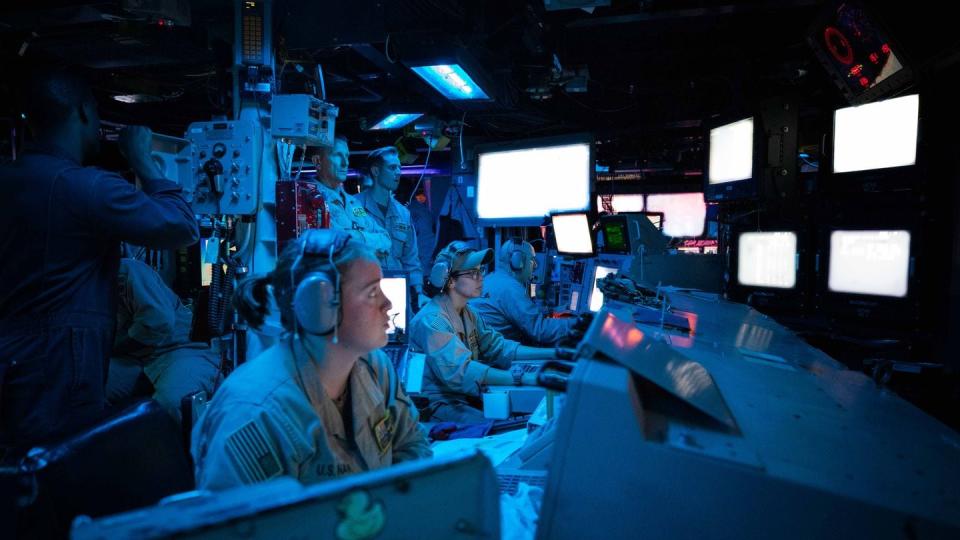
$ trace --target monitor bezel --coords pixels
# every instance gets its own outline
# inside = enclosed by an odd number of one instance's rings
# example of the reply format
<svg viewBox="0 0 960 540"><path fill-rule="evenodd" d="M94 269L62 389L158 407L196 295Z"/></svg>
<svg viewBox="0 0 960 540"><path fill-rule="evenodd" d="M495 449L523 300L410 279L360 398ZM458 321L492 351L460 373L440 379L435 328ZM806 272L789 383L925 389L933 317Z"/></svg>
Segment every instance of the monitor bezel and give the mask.
<svg viewBox="0 0 960 540"><path fill-rule="evenodd" d="M834 26L839 2L828 2L807 30L805 39L830 79L835 84L846 101L852 105L867 103L883 98L909 85L913 80L913 69L910 56L891 35L887 26L874 10L866 8L863 2L844 0L843 4L854 5L868 15L870 24L882 35L884 41L894 50L901 65L901 70L872 87L855 93L843 80L847 77L834 64L821 40L820 36L828 26Z"/></svg>
<svg viewBox="0 0 960 540"><path fill-rule="evenodd" d="M632 245L626 212L621 214L612 214L600 216L597 220L597 234L602 232L604 236L604 245L601 249L596 235L592 235L594 240L595 250L598 256L607 254L614 255L628 255L632 253ZM610 250L607 241L606 231L604 228L604 223L613 221L622 222L626 248L623 250Z"/></svg>
<svg viewBox="0 0 960 540"><path fill-rule="evenodd" d="M852 107L850 105L834 108L830 113L828 128L820 153L818 186L821 191L829 193L855 192L862 193L896 191L917 189L924 180L926 156L924 129L924 117L927 100L918 92L919 98L916 158L914 164L892 167L845 172L834 172L835 133L836 111ZM868 103L861 103L854 106L870 105ZM893 99L906 96L895 96L888 99Z"/></svg>
<svg viewBox="0 0 960 540"><path fill-rule="evenodd" d="M592 134L586 133L537 138L522 139L475 145L476 165L477 196L474 205L474 211L481 226L490 227L540 226L544 218L557 212L550 212L544 215L506 218L484 218L479 216L480 176L480 156L483 154L526 149L545 148L575 144L587 144L589 155L588 180L586 201L583 207L579 209L565 209L559 212L582 213L589 213L595 205L594 196L594 188L596 175L595 166L595 140Z"/></svg>
<svg viewBox="0 0 960 540"><path fill-rule="evenodd" d="M573 258L593 257L597 254L597 250L595 232L593 229L596 219L591 220L591 212L587 211L567 211L563 212L557 212L549 214L551 230L558 253L566 257ZM591 246L591 253L575 253L562 251L556 243L556 233L553 224L553 217L559 215L579 215L581 214L586 216Z"/></svg>
<svg viewBox="0 0 960 540"><path fill-rule="evenodd" d="M589 283L584 283L584 288L589 289L586 291L586 297L580 313L597 313L589 308L594 296L594 292L599 292L599 288L595 285L597 268L603 267L610 268L615 266L610 262L617 262L606 259L601 255L596 258L589 267L590 277ZM615 273L620 273L623 269L623 261L619 261L616 266Z"/></svg>
<svg viewBox="0 0 960 540"><path fill-rule="evenodd" d="M758 111L736 115L720 115L704 122L703 143L704 149L702 183L705 202L717 202L750 199L757 199L759 192L758 187L761 173L760 160L763 128L762 117ZM751 177L712 185L709 180L710 174L710 153L711 147L710 136L711 130L751 118L753 119L753 140Z"/></svg>
<svg viewBox="0 0 960 540"><path fill-rule="evenodd" d="M410 321L412 317L410 316L411 310L411 296L410 291L411 285L410 274L407 272L392 270L382 270L382 278L385 279L405 278L406 286L404 290L406 306L406 312L404 313L405 323L403 330L403 334L406 335L409 331ZM396 332L387 334L390 341L395 341L397 334Z"/></svg>
<svg viewBox="0 0 960 540"><path fill-rule="evenodd" d="M759 309L774 312L801 312L807 309L812 288L813 268L813 251L810 245L812 236L806 226L793 225L784 223L778 224L771 223L759 227L755 225L734 227L731 232L731 245L729 255L729 276L727 280L728 290L732 298ZM741 284L738 279L739 271L739 260L740 236L745 233L758 233L789 232L797 236L796 276L794 288L783 288Z"/></svg>
<svg viewBox="0 0 960 540"><path fill-rule="evenodd" d="M918 271L918 255L921 251L922 239L918 223L897 220L882 224L862 225L858 223L838 222L823 225L817 232L816 259L817 274L816 297L818 311L829 318L863 321L890 321L915 319L918 315L917 304L920 293L920 285L917 281ZM893 230L907 230L910 234L910 251L908 263L908 275L907 294L903 297L897 297L833 291L829 288L830 240L832 233L836 231L890 231Z"/></svg>

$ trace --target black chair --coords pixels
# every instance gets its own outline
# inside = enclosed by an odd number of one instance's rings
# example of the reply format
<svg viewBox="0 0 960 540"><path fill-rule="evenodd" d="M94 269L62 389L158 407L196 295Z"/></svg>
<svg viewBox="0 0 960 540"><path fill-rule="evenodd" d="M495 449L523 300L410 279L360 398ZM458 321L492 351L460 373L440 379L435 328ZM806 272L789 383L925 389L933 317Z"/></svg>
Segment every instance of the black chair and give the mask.
<svg viewBox="0 0 960 540"><path fill-rule="evenodd" d="M32 449L20 464L18 472L21 483L32 486L32 492L19 511L18 528L21 538L48 538L67 537L72 520L78 515L103 516L155 504L165 496L194 489L193 468L184 449L182 435L176 422L152 399L133 405L101 423L58 444Z"/></svg>

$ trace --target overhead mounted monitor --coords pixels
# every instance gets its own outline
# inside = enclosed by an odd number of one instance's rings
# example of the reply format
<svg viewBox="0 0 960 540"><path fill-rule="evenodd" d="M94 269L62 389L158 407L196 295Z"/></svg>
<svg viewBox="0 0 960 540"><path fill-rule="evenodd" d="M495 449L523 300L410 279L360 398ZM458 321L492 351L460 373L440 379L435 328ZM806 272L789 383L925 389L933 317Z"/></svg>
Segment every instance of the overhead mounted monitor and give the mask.
<svg viewBox="0 0 960 540"><path fill-rule="evenodd" d="M477 194L477 213L481 221L491 226L539 226L546 214L568 211L588 211L590 204L590 194L593 165L591 143L580 137L578 141L545 143L523 142L478 149L479 159Z"/></svg>
<svg viewBox="0 0 960 540"><path fill-rule="evenodd" d="M651 212L663 212L663 220L662 231L664 235L672 237L682 237L701 236L704 230L706 214L706 204L704 200L704 194L699 192L692 193L652 194L647 196L647 210Z"/></svg>
<svg viewBox="0 0 960 540"><path fill-rule="evenodd" d="M919 119L919 96L915 94L860 106L838 109L834 115L833 148L833 173L844 173L913 165L916 163Z"/></svg>
<svg viewBox="0 0 960 540"><path fill-rule="evenodd" d="M610 213L633 212L640 212L644 210L644 194L603 194L597 196L597 205L598 211L604 211Z"/></svg>
<svg viewBox="0 0 960 540"><path fill-rule="evenodd" d="M705 158L703 180L705 198L710 201L723 201L750 198L757 194L757 157L759 145L760 121L756 115L747 117L731 118L710 121L705 124L708 130L705 134Z"/></svg>
<svg viewBox="0 0 960 540"><path fill-rule="evenodd" d="M797 234L789 231L780 231L776 232L747 232L739 234L737 252L737 279L740 284L746 286L791 289L795 287L797 276Z"/></svg>
<svg viewBox="0 0 960 540"><path fill-rule="evenodd" d="M908 294L908 286L910 263L910 249L911 233L906 230L834 230L830 236L828 287L833 292L903 298Z"/></svg>
<svg viewBox="0 0 960 540"><path fill-rule="evenodd" d="M574 213L570 214L556 214L552 216L553 229L557 244L558 251L563 254L584 255L593 254L594 250L589 222L586 213Z"/></svg>
<svg viewBox="0 0 960 540"><path fill-rule="evenodd" d="M709 150L707 174L708 184L718 184L749 179L753 177L754 123L754 119L751 117L711 129L709 133Z"/></svg>
<svg viewBox="0 0 960 540"><path fill-rule="evenodd" d="M395 335L398 328L406 332L406 320L408 291L408 282L406 276L385 276L381 281L381 288L385 295L390 301L392 306L388 314L390 321L390 325L388 331L388 335Z"/></svg>
<svg viewBox="0 0 960 540"><path fill-rule="evenodd" d="M910 83L913 79L911 70L901 48L893 42L877 18L872 16L860 2L846 0L841 2L826 2L820 15L807 33L807 41L832 79L850 103L863 103L879 98Z"/></svg>

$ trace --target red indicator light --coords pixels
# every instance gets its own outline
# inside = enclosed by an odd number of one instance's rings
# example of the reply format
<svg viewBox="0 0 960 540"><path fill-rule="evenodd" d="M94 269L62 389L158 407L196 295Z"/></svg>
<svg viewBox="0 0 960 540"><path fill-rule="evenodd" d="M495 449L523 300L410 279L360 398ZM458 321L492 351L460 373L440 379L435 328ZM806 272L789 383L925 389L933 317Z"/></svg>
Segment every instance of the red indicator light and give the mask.
<svg viewBox="0 0 960 540"><path fill-rule="evenodd" d="M861 77L859 80L860 85L865 88L869 85L869 80L865 77Z"/></svg>
<svg viewBox="0 0 960 540"><path fill-rule="evenodd" d="M879 55L876 53L872 53L869 55L869 59L876 65L879 61Z"/></svg>
<svg viewBox="0 0 960 540"><path fill-rule="evenodd" d="M881 51L885 54L890 54L891 50L889 45L887 44L883 44L881 47Z"/></svg>
<svg viewBox="0 0 960 540"><path fill-rule="evenodd" d="M857 64L850 69L850 75L855 77L860 75L862 72L862 64Z"/></svg>

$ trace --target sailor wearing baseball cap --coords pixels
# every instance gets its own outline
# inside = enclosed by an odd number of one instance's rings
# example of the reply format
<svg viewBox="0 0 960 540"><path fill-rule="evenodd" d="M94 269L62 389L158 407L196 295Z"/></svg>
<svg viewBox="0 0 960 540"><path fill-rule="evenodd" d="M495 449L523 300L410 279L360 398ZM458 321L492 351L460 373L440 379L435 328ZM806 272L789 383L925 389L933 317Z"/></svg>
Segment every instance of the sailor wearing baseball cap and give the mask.
<svg viewBox="0 0 960 540"><path fill-rule="evenodd" d="M439 253L429 275L430 283L441 291L411 320L410 339L412 346L427 355L422 394L430 400L425 420L473 423L485 421L480 405L482 388L487 385L535 385L535 374L510 369L513 361L553 358L553 349L528 347L504 338L500 333L488 327L467 304L467 300L483 295L483 278L494 255L490 249L476 250L464 242L454 241Z"/></svg>

